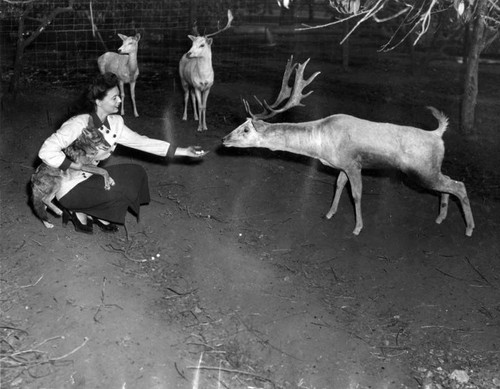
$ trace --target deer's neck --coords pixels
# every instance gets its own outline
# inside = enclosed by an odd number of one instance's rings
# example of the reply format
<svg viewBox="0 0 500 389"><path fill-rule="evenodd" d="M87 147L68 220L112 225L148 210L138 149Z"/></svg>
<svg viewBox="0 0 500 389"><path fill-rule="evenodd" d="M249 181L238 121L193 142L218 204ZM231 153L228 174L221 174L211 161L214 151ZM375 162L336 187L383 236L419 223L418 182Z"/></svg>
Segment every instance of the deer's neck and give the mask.
<svg viewBox="0 0 500 389"><path fill-rule="evenodd" d="M316 143L321 142L321 137L318 137L318 127L314 125L314 122L307 122L305 123L283 123L271 124L267 123L267 127L264 132L259 146L267 148L271 150L280 150L316 158L320 158L319 151L322 148Z"/></svg>
<svg viewBox="0 0 500 389"><path fill-rule="evenodd" d="M212 71L212 55L211 51L207 51L209 52L204 53L204 55L196 58L197 60L197 66L202 72L205 71Z"/></svg>
<svg viewBox="0 0 500 389"><path fill-rule="evenodd" d="M127 58L127 64L128 68L134 71L138 68L137 56L137 52L132 52L134 53L128 53Z"/></svg>

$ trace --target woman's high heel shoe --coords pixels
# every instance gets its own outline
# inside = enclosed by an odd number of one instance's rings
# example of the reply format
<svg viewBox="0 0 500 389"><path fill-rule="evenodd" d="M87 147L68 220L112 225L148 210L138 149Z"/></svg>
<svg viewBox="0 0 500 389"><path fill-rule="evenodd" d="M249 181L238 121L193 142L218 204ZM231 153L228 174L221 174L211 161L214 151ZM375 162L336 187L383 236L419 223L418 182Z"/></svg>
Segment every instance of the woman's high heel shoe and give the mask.
<svg viewBox="0 0 500 389"><path fill-rule="evenodd" d="M110 223L106 224L97 218L93 218L94 223L104 232L109 233L114 233L118 231L119 230L117 225L113 223Z"/></svg>
<svg viewBox="0 0 500 389"><path fill-rule="evenodd" d="M68 224L68 220L72 222L75 228L75 231L88 234L93 234L92 220L88 219L87 220L87 224L85 224L81 223L77 216L75 212L69 211L65 209L63 211L62 218L62 222L64 227Z"/></svg>

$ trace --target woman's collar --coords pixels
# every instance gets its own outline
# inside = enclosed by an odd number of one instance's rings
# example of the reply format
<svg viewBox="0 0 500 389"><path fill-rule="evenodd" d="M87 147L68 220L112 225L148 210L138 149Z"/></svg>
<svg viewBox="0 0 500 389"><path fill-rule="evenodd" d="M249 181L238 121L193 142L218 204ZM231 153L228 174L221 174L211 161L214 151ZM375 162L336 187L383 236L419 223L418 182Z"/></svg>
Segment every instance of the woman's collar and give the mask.
<svg viewBox="0 0 500 389"><path fill-rule="evenodd" d="M91 116L94 123L95 128L101 128L99 127L105 126L109 129L110 129L110 125L107 116L103 123L95 111L91 113Z"/></svg>

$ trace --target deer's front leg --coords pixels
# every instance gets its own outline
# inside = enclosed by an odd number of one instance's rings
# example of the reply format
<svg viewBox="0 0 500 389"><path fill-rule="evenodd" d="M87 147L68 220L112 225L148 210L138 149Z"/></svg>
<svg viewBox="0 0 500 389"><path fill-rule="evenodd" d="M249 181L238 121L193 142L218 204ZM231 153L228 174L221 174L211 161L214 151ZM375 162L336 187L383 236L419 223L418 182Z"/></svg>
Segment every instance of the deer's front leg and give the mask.
<svg viewBox="0 0 500 389"><path fill-rule="evenodd" d="M346 174L342 171L340 171L340 172L337 179L335 193L330 210L328 212L325 217L329 220L337 211L338 206L341 195L346 183L348 179Z"/></svg>
<svg viewBox="0 0 500 389"><path fill-rule="evenodd" d="M119 85L121 101L121 114L123 117L125 110L124 112L125 98L125 92L124 83L123 81L119 81Z"/></svg>
<svg viewBox="0 0 500 389"><path fill-rule="evenodd" d="M203 92L201 97L202 101L202 105L200 109L200 113L202 120L202 128L205 132L208 129L206 123L206 112L208 96L210 91L210 87Z"/></svg>
<svg viewBox="0 0 500 389"><path fill-rule="evenodd" d="M132 81L130 84L130 88L131 96L133 107L134 115L135 117L139 117L139 115L136 106L135 93L135 89L136 81Z"/></svg>
<svg viewBox="0 0 500 389"><path fill-rule="evenodd" d="M195 88L195 94L197 105L197 110L194 111L199 113L194 118L199 120L198 128L197 131L199 132L203 131L203 115L202 108L203 110L202 93L200 89Z"/></svg>
<svg viewBox="0 0 500 389"><path fill-rule="evenodd" d="M362 184L362 178L360 169L353 169L346 173L350 183L353 200L354 201L355 211L356 224L352 234L358 235L363 228L363 224L361 208Z"/></svg>

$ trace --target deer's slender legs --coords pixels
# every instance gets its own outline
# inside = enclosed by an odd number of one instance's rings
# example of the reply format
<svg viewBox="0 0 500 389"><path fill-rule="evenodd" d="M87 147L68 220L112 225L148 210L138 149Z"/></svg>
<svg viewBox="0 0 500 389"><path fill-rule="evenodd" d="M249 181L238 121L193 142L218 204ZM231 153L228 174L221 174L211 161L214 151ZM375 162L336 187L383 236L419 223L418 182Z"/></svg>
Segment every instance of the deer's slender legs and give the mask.
<svg viewBox="0 0 500 389"><path fill-rule="evenodd" d="M436 178L432 181L433 183L431 189L448 194L452 194L456 196L460 201L461 205L464 215L466 223L466 235L471 237L475 225L470 205L465 186L462 182L454 180L447 176L439 173ZM446 217L446 212L443 212L443 207L437 220L441 221L445 219L440 217L444 214Z"/></svg>
<svg viewBox="0 0 500 389"><path fill-rule="evenodd" d="M329 220L337 211L338 206L341 195L346 183L347 183L348 179L347 175L342 171L340 171L338 176L337 178L335 192L331 207L325 217Z"/></svg>
<svg viewBox="0 0 500 389"><path fill-rule="evenodd" d="M190 92L191 100L193 108L194 121L199 119L199 106L197 98L197 94L196 89L192 89Z"/></svg>
<svg viewBox="0 0 500 389"><path fill-rule="evenodd" d="M202 99L200 110L200 119L202 126L202 128L205 132L208 128L207 129L206 118L206 113L207 101L210 90L211 89L206 89L201 95L201 101Z"/></svg>
<svg viewBox="0 0 500 389"><path fill-rule="evenodd" d="M363 228L363 224L361 207L362 185L362 178L360 169L352 169L346 172L350 183L353 200L354 201L355 211L356 224L352 234L358 235Z"/></svg>
<svg viewBox="0 0 500 389"><path fill-rule="evenodd" d="M121 101L121 115L124 115L125 96L125 94L124 81L119 81L119 85Z"/></svg>
<svg viewBox="0 0 500 389"><path fill-rule="evenodd" d="M139 115L137 111L135 97L135 87L136 83L137 82L134 81L130 82L130 89L132 102L133 106L134 116L136 117L140 116ZM123 102L122 103L123 105Z"/></svg>
<svg viewBox="0 0 500 389"><path fill-rule="evenodd" d="M443 220L447 217L449 198L449 194L447 193L441 193L440 204L440 211L438 216L436 219L436 223L441 224Z"/></svg>

